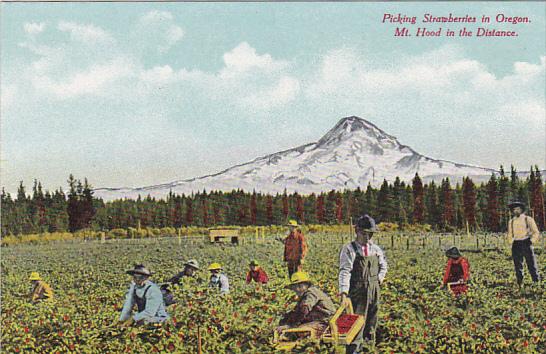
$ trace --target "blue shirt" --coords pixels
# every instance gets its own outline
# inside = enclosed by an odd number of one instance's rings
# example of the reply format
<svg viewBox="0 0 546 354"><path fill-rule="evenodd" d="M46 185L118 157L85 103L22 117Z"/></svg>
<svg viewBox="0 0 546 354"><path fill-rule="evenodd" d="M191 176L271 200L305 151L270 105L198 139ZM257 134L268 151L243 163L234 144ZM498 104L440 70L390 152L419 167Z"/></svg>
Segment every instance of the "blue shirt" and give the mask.
<svg viewBox="0 0 546 354"><path fill-rule="evenodd" d="M146 293L146 304L145 309L141 312L136 313L133 317L134 322L142 320L146 322L161 322L169 318L164 305L163 296L159 287L154 283L148 280L146 280L142 286L137 286L133 281L131 284L126 295L126 297L120 317L120 321L124 321L129 319L131 315L133 306L135 306L136 302L133 295L135 290L138 297L143 297L145 290L149 287L148 291Z"/></svg>

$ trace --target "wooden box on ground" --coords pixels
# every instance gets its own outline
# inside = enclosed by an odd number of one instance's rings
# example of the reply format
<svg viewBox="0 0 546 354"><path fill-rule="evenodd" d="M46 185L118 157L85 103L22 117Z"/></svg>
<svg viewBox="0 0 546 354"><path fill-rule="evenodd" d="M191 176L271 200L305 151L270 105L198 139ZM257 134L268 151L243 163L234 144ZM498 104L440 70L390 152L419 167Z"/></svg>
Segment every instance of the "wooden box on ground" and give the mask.
<svg viewBox="0 0 546 354"><path fill-rule="evenodd" d="M348 305L342 306L338 309L330 321L328 328L322 337L323 342L328 343L332 343L342 345L347 345L351 343L364 325L365 321L364 317L361 315L354 314L352 306L349 301Z"/></svg>

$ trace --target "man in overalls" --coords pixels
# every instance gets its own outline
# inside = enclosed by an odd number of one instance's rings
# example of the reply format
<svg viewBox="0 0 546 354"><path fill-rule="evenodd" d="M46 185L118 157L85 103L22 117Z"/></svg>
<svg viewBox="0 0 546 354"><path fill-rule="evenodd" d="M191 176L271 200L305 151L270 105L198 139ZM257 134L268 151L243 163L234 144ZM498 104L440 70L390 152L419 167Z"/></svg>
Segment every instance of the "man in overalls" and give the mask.
<svg viewBox="0 0 546 354"><path fill-rule="evenodd" d="M142 265L135 265L134 269L126 272L134 277L126 296L125 302L119 320L126 326L130 325L134 322L138 325L156 323L161 323L169 319L169 315L166 312L162 293L159 287L148 279L152 274L149 270ZM137 313L131 317L133 306L137 305Z"/></svg>
<svg viewBox="0 0 546 354"><path fill-rule="evenodd" d="M534 219L525 214L525 204L519 201L515 201L509 204L509 208L514 216L509 222L508 227L508 241L512 248L512 255L516 276L517 284L521 289L523 282L523 264L524 258L533 282L537 284L540 280L536 259L532 245L538 243L540 235L538 228Z"/></svg>
<svg viewBox="0 0 546 354"><path fill-rule="evenodd" d="M355 225L356 240L344 245L340 253L339 290L342 304L350 300L355 313L363 315L365 319L365 325L351 344L346 347L346 353L354 353L359 351L363 344L363 340L370 340L375 341L375 334L377 322L378 306L380 295L380 285L383 281L387 272L387 264L385 256L380 247L371 240L373 233L377 230L374 219L366 214L358 219Z"/></svg>

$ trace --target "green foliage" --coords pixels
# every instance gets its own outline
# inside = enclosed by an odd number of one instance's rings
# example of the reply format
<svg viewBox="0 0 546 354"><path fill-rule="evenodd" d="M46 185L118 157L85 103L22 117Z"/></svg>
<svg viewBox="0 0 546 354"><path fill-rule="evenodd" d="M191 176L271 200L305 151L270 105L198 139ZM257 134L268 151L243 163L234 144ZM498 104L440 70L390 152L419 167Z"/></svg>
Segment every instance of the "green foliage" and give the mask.
<svg viewBox="0 0 546 354"><path fill-rule="evenodd" d="M199 330L204 353L274 353L271 342L272 332L282 315L294 305L294 294L283 287L288 276L282 260L282 244L272 240L275 234L267 234L271 242L233 247L202 243L178 245L176 238L115 239L103 244L99 241L86 242L78 241L51 244L23 245L7 248L2 251L2 351L7 353L26 352L53 353L79 352L83 353L162 352L196 353ZM543 288L529 287L522 292L516 289L511 260L506 251L463 252L471 264L471 286L468 294L456 299L439 288L446 260L441 249L411 250L393 250L380 238L389 262L389 271L381 290L382 299L379 314L378 341L375 351L381 353L402 353L497 352L530 353L544 352L546 344L546 298ZM136 262L142 262L155 273L152 280L161 283L182 269L182 261L195 257L203 266L213 262L222 263L231 285L231 294L222 298L206 287L208 275L204 269L197 274L203 282L186 281L182 287L173 289L179 303L168 308L172 321L160 329L150 330L145 328L121 329L115 325L131 278L124 273ZM337 291L338 257L341 241L336 234L319 232L308 236L310 252L304 266L316 283L338 303ZM43 303L33 306L22 296L31 290L27 279L30 271L37 271L52 286L55 298L51 304ZM246 285L244 280L248 259L256 259L269 274L271 281L266 286ZM315 342L308 342L300 347L301 352L330 353L334 348ZM546 253L538 251L538 264L544 264Z"/></svg>

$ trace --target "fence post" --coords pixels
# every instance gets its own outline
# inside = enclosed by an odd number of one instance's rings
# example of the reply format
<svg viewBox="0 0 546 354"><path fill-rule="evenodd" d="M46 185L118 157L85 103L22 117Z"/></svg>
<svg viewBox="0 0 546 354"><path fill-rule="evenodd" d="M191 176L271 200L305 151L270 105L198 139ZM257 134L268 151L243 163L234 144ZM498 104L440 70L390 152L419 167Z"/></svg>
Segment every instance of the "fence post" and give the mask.
<svg viewBox="0 0 546 354"><path fill-rule="evenodd" d="M438 235L438 245L441 250L442 244L442 242L441 235Z"/></svg>
<svg viewBox="0 0 546 354"><path fill-rule="evenodd" d="M394 249L394 233L391 233L391 249Z"/></svg>
<svg viewBox="0 0 546 354"><path fill-rule="evenodd" d="M406 240L406 249L409 250L410 244L409 237L407 237Z"/></svg>
<svg viewBox="0 0 546 354"><path fill-rule="evenodd" d="M476 235L476 249L479 250L479 240L477 232L476 231L475 237Z"/></svg>

